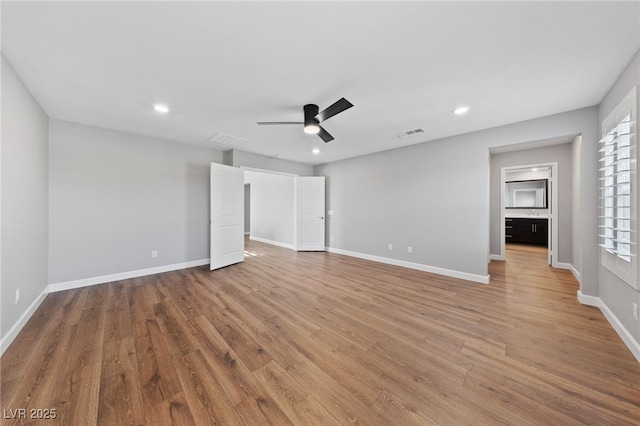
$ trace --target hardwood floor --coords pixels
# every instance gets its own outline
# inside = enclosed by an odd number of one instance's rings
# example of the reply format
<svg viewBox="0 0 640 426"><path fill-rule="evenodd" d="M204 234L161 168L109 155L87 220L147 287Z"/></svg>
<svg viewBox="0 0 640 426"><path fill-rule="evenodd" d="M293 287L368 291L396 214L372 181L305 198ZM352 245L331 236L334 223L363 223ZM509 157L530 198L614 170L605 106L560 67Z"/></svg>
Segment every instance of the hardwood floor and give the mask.
<svg viewBox="0 0 640 426"><path fill-rule="evenodd" d="M640 424L640 366L597 308L580 305L576 300L577 282L568 271L552 269L545 263L546 249L522 246L508 247L507 262L490 263L491 282L488 286L328 253L300 253L248 240L246 262L212 272L202 267L50 294L1 359L1 384L2 424L127 425L266 425L350 425L460 425L464 424L557 425L585 424L612 425ZM31 420L31 409L55 409L55 420ZM15 418L17 409L25 409L25 418Z"/></svg>

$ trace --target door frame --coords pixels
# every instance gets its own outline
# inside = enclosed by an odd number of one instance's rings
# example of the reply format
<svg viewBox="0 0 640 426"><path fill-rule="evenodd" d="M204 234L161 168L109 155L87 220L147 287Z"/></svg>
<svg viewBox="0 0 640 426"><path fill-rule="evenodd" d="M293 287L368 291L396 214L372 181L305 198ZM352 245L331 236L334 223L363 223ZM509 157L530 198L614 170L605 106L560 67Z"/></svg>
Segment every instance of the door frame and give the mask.
<svg viewBox="0 0 640 426"><path fill-rule="evenodd" d="M500 217L500 251L499 255L494 257L495 260L506 261L505 250L505 205L506 173L512 171L535 168L536 167L551 167L551 172L550 183L549 187L551 191L548 219L549 225L548 248L548 263L553 267L559 268L557 248L558 238L558 205L559 201L558 190L558 162L544 162L546 163L526 164L515 166L501 167Z"/></svg>

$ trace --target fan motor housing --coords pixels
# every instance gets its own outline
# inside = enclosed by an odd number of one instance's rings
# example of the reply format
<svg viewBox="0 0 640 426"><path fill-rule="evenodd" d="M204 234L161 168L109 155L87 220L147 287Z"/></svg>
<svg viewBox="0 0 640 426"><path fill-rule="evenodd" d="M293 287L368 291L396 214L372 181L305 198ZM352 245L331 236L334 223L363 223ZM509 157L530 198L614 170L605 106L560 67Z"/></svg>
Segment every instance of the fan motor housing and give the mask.
<svg viewBox="0 0 640 426"><path fill-rule="evenodd" d="M303 107L304 111L304 121L305 127L311 125L318 126L319 122L315 117L319 112L319 107L314 104L308 104Z"/></svg>
<svg viewBox="0 0 640 426"><path fill-rule="evenodd" d="M319 112L319 108L317 105L313 104L308 104L303 107L304 110L305 122L309 119L311 119L315 117Z"/></svg>

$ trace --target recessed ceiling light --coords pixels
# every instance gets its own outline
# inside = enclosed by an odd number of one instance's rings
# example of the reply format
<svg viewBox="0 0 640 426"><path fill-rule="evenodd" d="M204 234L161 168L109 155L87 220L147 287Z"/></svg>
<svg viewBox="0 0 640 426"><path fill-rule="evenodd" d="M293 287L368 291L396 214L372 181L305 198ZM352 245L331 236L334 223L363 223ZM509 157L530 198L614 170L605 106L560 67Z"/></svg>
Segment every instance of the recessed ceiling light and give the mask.
<svg viewBox="0 0 640 426"><path fill-rule="evenodd" d="M319 148L314 148L312 151L312 153L317 155L317 154L321 153L320 152Z"/></svg>
<svg viewBox="0 0 640 426"><path fill-rule="evenodd" d="M462 115L468 112L469 108L468 106L461 106L454 109L453 113L457 115Z"/></svg>
<svg viewBox="0 0 640 426"><path fill-rule="evenodd" d="M538 171L538 168L532 168L531 170L535 172L536 171Z"/></svg>
<svg viewBox="0 0 640 426"><path fill-rule="evenodd" d="M168 113L169 112L169 108L165 105L161 104L154 104L153 107L156 112L164 113Z"/></svg>

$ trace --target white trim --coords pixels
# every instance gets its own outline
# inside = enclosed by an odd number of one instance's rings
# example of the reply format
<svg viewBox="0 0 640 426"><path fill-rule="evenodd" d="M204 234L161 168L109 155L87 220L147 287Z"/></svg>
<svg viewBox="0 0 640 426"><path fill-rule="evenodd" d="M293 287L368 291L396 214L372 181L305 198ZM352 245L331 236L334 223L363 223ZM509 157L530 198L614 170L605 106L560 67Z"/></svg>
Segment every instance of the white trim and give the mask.
<svg viewBox="0 0 640 426"><path fill-rule="evenodd" d="M475 282L483 284L489 284L489 275L485 276L458 271L427 265L410 262L389 258L361 253L344 250L330 247L326 247L326 251L334 253L358 258L407 268L451 277Z"/></svg>
<svg viewBox="0 0 640 426"><path fill-rule="evenodd" d="M580 291L582 290L578 290L577 293L577 298L580 303L585 305L597 307L600 307L600 298L593 296L585 295Z"/></svg>
<svg viewBox="0 0 640 426"><path fill-rule="evenodd" d="M626 345L630 350L638 362L640 362L640 343L634 339L630 332L627 330L619 320L608 307L605 303L601 301L599 308L617 333L621 338Z"/></svg>
<svg viewBox="0 0 640 426"><path fill-rule="evenodd" d="M570 270L576 279L580 282L580 274L577 270L573 265L569 263L557 262L555 266L554 267L561 269Z"/></svg>
<svg viewBox="0 0 640 426"><path fill-rule="evenodd" d="M174 264L144 269L125 272L108 275L99 276L70 281L52 284L48 287L50 292L55 292L78 288L111 282L172 271L206 265L210 264L210 259L202 259L200 260Z"/></svg>
<svg viewBox="0 0 640 426"><path fill-rule="evenodd" d="M603 301L598 297L585 295L578 291L577 294L578 301L583 304L591 306L598 307L610 324L632 353L638 362L640 362L640 342L634 339L632 335Z"/></svg>
<svg viewBox="0 0 640 426"><path fill-rule="evenodd" d="M244 170L245 171L256 172L261 173L278 175L295 177L299 176L298 174L294 174L290 173L271 170L255 168L251 167L244 166L240 166L239 168Z"/></svg>
<svg viewBox="0 0 640 426"><path fill-rule="evenodd" d="M268 244L293 250L294 248L293 244L289 244L272 240L265 239L260 237L250 236L250 238L248 239L255 241Z"/></svg>
<svg viewBox="0 0 640 426"><path fill-rule="evenodd" d="M491 260L500 261L505 261L505 256L498 254L490 254L489 258L490 262Z"/></svg>
<svg viewBox="0 0 640 426"><path fill-rule="evenodd" d="M0 355L4 354L5 351L10 345L38 308L44 300L47 295L50 291L48 285L25 311L11 328L2 338L0 341Z"/></svg>
<svg viewBox="0 0 640 426"><path fill-rule="evenodd" d="M250 232L244 232L245 237L246 236L250 236Z"/></svg>

